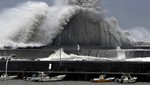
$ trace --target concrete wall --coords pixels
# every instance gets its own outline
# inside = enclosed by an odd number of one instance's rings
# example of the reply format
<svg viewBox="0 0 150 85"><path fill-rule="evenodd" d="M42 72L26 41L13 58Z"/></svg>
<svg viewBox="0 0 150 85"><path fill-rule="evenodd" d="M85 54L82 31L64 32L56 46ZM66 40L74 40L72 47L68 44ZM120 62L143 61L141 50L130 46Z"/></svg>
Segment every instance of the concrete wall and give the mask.
<svg viewBox="0 0 150 85"><path fill-rule="evenodd" d="M123 62L107 61L100 61L96 62L92 61L60 61L62 62L58 61L10 61L8 67L8 71L56 71L73 72L101 72L124 73L133 73L137 74L135 73L142 74L150 74L150 70L149 65L150 67L150 62ZM5 61L0 61L0 71L5 71ZM49 64L53 65L52 66L51 69L49 69Z"/></svg>

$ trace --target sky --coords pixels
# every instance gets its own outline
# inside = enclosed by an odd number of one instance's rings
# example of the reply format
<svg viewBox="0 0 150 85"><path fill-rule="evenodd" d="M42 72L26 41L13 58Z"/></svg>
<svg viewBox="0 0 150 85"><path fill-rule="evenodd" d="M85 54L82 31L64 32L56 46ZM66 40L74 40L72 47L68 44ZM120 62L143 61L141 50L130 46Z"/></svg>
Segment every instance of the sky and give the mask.
<svg viewBox="0 0 150 85"><path fill-rule="evenodd" d="M115 16L119 21L122 27L127 28L131 28L136 26L138 27L142 26L140 27L150 28L150 9L149 11L150 5L150 0L103 0L103 4L102 2L104 9L106 9L109 11L106 14L110 16Z"/></svg>
<svg viewBox="0 0 150 85"><path fill-rule="evenodd" d="M138 37L135 35L139 33L141 38L146 38L146 40L150 40L150 37L146 37L150 34L149 30L150 30L150 0L102 0L102 5L103 9L107 10L106 12L106 16L109 17L116 17L118 20L120 27L125 30L129 30L132 34L133 32L133 36ZM0 0L0 11L6 8L9 8L14 7L19 3L21 3L27 1L43 1L49 4L49 5L53 3L51 2L54 0ZM143 29L145 30L140 30ZM136 33L135 32L136 30ZM141 37L142 36L144 37Z"/></svg>

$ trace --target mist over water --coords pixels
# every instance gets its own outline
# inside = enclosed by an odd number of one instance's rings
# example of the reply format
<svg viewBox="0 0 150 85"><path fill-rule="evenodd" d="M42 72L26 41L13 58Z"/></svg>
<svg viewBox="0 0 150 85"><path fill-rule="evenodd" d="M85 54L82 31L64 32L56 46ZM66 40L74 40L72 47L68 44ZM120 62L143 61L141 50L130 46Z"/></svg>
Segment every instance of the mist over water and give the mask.
<svg viewBox="0 0 150 85"><path fill-rule="evenodd" d="M116 48L117 54L117 59L121 60L126 59L125 51L123 51L119 46Z"/></svg>
<svg viewBox="0 0 150 85"><path fill-rule="evenodd" d="M129 30L132 36L138 40L149 41L150 41L150 35L149 37L150 33L150 30L147 29L143 27L135 27L133 28L132 28Z"/></svg>

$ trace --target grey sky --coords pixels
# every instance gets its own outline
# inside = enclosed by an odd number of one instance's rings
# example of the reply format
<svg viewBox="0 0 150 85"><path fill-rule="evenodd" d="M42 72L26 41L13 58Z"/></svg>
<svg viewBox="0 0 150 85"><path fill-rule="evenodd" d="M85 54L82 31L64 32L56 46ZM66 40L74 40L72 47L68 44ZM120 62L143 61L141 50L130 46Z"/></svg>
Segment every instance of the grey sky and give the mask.
<svg viewBox="0 0 150 85"><path fill-rule="evenodd" d="M150 6L150 0L103 0L103 7L108 10L108 11L107 15L110 16L114 16L118 19L121 26L122 27L125 29L125 28L128 29L126 28L141 27L150 28L150 8L149 10Z"/></svg>
<svg viewBox="0 0 150 85"><path fill-rule="evenodd" d="M123 29L127 29L135 27L143 27L149 29L150 27L150 0L102 0L102 4L104 9L108 10L108 12L106 13L108 17L114 16L118 19L119 23L119 24ZM14 7L16 4L27 1L32 1L30 0L0 0L0 9ZM52 2L52 0L31 0L34 1L44 1L48 3L49 4L53 3Z"/></svg>

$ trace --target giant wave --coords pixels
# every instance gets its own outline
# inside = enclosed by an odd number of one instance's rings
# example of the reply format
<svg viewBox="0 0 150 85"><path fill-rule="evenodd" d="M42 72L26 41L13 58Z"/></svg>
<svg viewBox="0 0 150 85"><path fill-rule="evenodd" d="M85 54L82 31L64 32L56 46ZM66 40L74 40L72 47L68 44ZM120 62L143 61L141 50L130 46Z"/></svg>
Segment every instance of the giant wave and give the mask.
<svg viewBox="0 0 150 85"><path fill-rule="evenodd" d="M27 47L44 46L53 43L60 43L64 41L62 45L66 43L67 45L66 40L68 43L81 44L85 45L85 41L88 45L93 45L93 44L105 46L114 46L133 45L137 41L128 34L130 33L125 32L119 27L117 19L113 17L109 18L105 17L105 13L104 11L99 4L101 0L66 0L64 4L64 0L61 5L57 5L57 2L56 4L52 6L47 6L49 5L44 2L32 2L30 1L23 4L19 4L19 5L13 8L7 9L1 12L0 17L0 47L2 48L6 46L15 47ZM80 33L80 34L76 34L72 32L74 32L74 30L70 31L66 31L65 34L62 34L67 27L70 22L71 24L71 19L79 15L85 22L77 23L79 22L73 22L78 24L71 25L72 29L77 29L75 31ZM65 40L64 37L60 37L57 35L66 36ZM85 18L88 18L89 20L82 18L85 14ZM70 32L70 35L67 33ZM80 32L80 28L81 29L81 33ZM75 36L78 35L77 37Z"/></svg>

